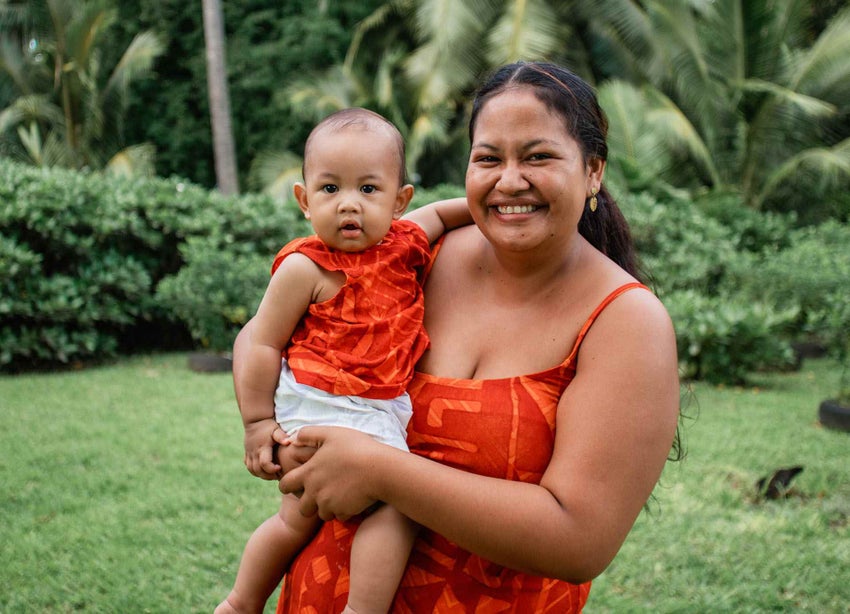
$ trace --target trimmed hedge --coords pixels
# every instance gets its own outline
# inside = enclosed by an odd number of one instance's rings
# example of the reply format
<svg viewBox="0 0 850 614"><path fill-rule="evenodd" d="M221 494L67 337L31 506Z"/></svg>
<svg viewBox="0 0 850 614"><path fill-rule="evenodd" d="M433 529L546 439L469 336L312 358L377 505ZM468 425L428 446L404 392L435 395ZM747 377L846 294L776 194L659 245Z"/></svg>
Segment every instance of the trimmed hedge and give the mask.
<svg viewBox="0 0 850 614"><path fill-rule="evenodd" d="M285 242L312 231L293 202L282 204L258 195L228 198L178 179L133 180L22 166L0 161L0 370L11 370L95 360L139 349L197 346L226 352L238 330L254 313L267 285L272 257ZM672 198L664 203L647 194L621 196L620 204L630 224L641 257L674 321L683 376L739 384L753 371L788 367L792 361L790 342L811 337L825 341L839 352L849 344L850 306L844 285L850 277L850 227L836 223L792 231L793 218L761 214L744 208L734 195L715 195L695 203ZM416 192L412 207L464 193L460 186L445 185Z"/></svg>
<svg viewBox="0 0 850 614"><path fill-rule="evenodd" d="M681 373L684 378L739 384L753 371L785 369L794 363L791 343L795 336L794 324L800 307L793 302L783 302L742 294L733 273L739 269L742 259L750 260L762 252L786 243L791 221L770 215L770 221L724 194L722 206L717 203L696 204L682 200L659 201L645 193L621 198L620 204L629 223L642 263L652 280L655 290L668 309L675 325ZM736 208L745 212L732 221L723 218Z"/></svg>
<svg viewBox="0 0 850 614"><path fill-rule="evenodd" d="M0 370L14 370L100 359L125 351L168 346L187 338L185 327L154 293L161 280L178 272L185 263L185 251L180 248L191 238L204 238L219 248L241 256L263 253L269 258L282 243L307 230L301 214L291 206L282 206L263 196L228 198L178 179L132 179L24 166L0 159L0 340Z"/></svg>

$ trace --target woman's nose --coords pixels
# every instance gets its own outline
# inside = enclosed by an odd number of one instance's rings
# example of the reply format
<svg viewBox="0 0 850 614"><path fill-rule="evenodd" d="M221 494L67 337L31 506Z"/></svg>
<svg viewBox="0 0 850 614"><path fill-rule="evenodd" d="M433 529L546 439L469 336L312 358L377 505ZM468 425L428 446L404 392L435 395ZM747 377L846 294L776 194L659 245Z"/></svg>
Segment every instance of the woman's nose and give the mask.
<svg viewBox="0 0 850 614"><path fill-rule="evenodd" d="M511 194L525 190L530 187L530 183L524 174L520 166L516 164L508 164L504 165L498 181L496 187L500 192Z"/></svg>

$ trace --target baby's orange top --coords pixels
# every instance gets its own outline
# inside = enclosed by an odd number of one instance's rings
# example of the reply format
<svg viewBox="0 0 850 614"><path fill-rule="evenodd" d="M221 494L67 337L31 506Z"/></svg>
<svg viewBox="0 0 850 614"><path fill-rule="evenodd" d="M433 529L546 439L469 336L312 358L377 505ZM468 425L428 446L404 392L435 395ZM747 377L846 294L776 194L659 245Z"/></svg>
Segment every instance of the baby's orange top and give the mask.
<svg viewBox="0 0 850 614"><path fill-rule="evenodd" d="M330 248L314 236L294 240L281 249L274 260L272 274L288 255L297 252L303 254L328 271L342 271L347 281L334 297L324 302L311 304L293 333L284 355L298 382L338 395L353 395L379 399L394 398L404 393L412 377L415 364L428 346L429 341L423 327L424 304L421 284L423 272L430 259L430 247L424 231L411 221L394 221L387 236L378 244L362 252L345 252Z"/></svg>

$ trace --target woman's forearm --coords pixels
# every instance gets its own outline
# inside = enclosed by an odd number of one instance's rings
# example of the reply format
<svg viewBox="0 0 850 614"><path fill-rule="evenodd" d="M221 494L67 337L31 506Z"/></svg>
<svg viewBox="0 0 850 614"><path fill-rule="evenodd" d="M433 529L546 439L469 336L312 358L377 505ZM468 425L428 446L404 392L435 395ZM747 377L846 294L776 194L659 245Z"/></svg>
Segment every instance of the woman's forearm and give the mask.
<svg viewBox="0 0 850 614"><path fill-rule="evenodd" d="M482 476L451 468L414 455L385 450L387 457L369 472L372 477L374 498L387 502L412 519L483 558L519 571L576 582L585 582L602 572L618 550L631 524L623 530L608 530L606 518L590 519L585 511L564 507L549 490L539 485Z"/></svg>

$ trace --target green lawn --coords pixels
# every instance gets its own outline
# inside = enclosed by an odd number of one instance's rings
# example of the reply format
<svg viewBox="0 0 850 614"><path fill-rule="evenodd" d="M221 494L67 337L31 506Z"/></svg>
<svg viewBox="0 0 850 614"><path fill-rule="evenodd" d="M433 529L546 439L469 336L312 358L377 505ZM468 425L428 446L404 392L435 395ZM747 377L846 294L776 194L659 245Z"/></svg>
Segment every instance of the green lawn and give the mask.
<svg viewBox="0 0 850 614"><path fill-rule="evenodd" d="M278 506L277 485L252 478L242 466L241 428L228 375L195 374L187 369L185 355L167 355L123 360L114 365L73 372L0 377L0 587L0 612L209 612L229 589L242 547L250 531ZM821 429L816 420L817 403L834 388L839 371L830 361L812 361L799 373L761 378L758 388L724 389L696 386L688 412L697 416L684 425L688 459L668 467L649 512L642 515L618 557L593 588L586 612L847 612L850 589L850 434ZM796 496L781 502L755 503L753 482L777 467L796 464L806 468L795 480Z"/></svg>

